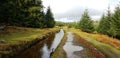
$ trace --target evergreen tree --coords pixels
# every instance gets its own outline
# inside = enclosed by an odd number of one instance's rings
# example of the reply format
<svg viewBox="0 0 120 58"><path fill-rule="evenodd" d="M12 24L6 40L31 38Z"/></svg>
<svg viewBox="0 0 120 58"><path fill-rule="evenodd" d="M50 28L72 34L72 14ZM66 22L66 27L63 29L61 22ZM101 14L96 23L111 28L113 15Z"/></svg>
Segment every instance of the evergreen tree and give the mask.
<svg viewBox="0 0 120 58"><path fill-rule="evenodd" d="M31 0L31 4L32 4L30 8L27 10L30 12L29 16L30 22L28 19L29 23L28 27L41 28L43 28L43 22L42 22L44 18L43 9L43 7L40 0L39 1L37 0Z"/></svg>
<svg viewBox="0 0 120 58"><path fill-rule="evenodd" d="M119 5L118 5L115 10L115 14L114 12L113 16L112 20L113 18L112 23L112 27L114 30L115 35L113 36L117 36L115 37L120 38L120 9Z"/></svg>
<svg viewBox="0 0 120 58"><path fill-rule="evenodd" d="M111 28L112 24L111 26L112 22L111 24L112 20L112 15L108 6L107 16L105 16L103 15L99 23L99 25L97 31L102 34L111 35L112 29Z"/></svg>
<svg viewBox="0 0 120 58"><path fill-rule="evenodd" d="M85 10L84 14L83 14L79 24L80 29L83 31L91 33L92 32L95 30L94 27L93 22L88 14L88 12L89 11Z"/></svg>
<svg viewBox="0 0 120 58"><path fill-rule="evenodd" d="M45 18L46 16L46 23L48 28L51 28L55 26L55 23L53 15L51 11L50 7L48 7L47 12Z"/></svg>
<svg viewBox="0 0 120 58"><path fill-rule="evenodd" d="M18 3L17 2L16 0L0 0L0 24L4 25L2 24L6 25L10 25L11 19L12 21L15 17L16 13L18 10L16 10L16 6L14 6Z"/></svg>
<svg viewBox="0 0 120 58"><path fill-rule="evenodd" d="M0 24L3 25L19 26L24 27L35 27L35 24L37 28L38 27L42 28L44 24L43 21L44 18L45 20L45 15L43 13L43 8L42 1L40 0L0 0Z"/></svg>
<svg viewBox="0 0 120 58"><path fill-rule="evenodd" d="M108 24L106 22L106 18L104 14L103 14L102 18L101 18L98 26L97 31L98 32L102 34L106 34L107 29L106 31L106 25L104 24Z"/></svg>
<svg viewBox="0 0 120 58"><path fill-rule="evenodd" d="M105 30L105 34L110 35L112 35L110 33L111 23L112 19L112 15L110 11L110 7L108 7L107 16L106 17L106 21L105 19L106 23L105 26L106 26Z"/></svg>

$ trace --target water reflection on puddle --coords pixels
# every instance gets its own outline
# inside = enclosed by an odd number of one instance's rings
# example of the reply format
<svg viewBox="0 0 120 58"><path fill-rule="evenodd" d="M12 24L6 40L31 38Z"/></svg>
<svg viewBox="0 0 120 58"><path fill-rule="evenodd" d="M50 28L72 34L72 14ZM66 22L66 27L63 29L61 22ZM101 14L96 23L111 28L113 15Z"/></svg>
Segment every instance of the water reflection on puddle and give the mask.
<svg viewBox="0 0 120 58"><path fill-rule="evenodd" d="M42 58L50 58L51 51L52 53L57 47L61 41L64 35L64 32L62 28L59 33L56 34L52 44L49 50L48 47L45 43L41 51L42 53Z"/></svg>
<svg viewBox="0 0 120 58"><path fill-rule="evenodd" d="M80 56L75 55L74 52L83 50L83 48L84 47L80 46L73 45L73 41L72 43L74 36L73 37L72 33L68 32L67 40L64 46L63 47L63 48L65 51L67 55L67 58L80 58Z"/></svg>
<svg viewBox="0 0 120 58"><path fill-rule="evenodd" d="M44 46L42 49L43 52L42 55L43 53L42 58L49 58L50 57L50 53L47 45L45 43Z"/></svg>

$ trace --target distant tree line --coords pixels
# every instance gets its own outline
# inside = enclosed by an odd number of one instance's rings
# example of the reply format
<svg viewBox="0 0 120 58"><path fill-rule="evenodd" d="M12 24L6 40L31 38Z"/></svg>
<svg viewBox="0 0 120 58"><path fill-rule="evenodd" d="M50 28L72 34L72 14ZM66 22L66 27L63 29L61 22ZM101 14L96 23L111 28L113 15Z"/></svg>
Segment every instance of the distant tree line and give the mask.
<svg viewBox="0 0 120 58"><path fill-rule="evenodd" d="M40 0L0 0L0 25L13 26L27 27L38 28L50 28L54 27L55 23L53 15L50 8L49 6L46 13L43 11L44 7L42 4L42 1Z"/></svg>
<svg viewBox="0 0 120 58"><path fill-rule="evenodd" d="M60 27L65 26L66 26L66 23L64 22L56 21L56 24L55 25Z"/></svg>
<svg viewBox="0 0 120 58"><path fill-rule="evenodd" d="M56 24L56 26L63 27L64 26L68 26L68 28L77 28L78 24L77 26L78 22L63 22L57 21Z"/></svg>

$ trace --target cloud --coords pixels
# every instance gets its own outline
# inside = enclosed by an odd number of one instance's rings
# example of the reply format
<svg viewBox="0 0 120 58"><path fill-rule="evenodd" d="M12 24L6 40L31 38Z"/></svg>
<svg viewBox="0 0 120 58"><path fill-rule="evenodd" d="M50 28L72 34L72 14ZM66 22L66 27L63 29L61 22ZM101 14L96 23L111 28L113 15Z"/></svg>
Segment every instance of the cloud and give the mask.
<svg viewBox="0 0 120 58"><path fill-rule="evenodd" d="M65 21L69 20L67 21L71 20L75 21L76 20L80 20L77 18L80 18L86 8L89 10L89 15L90 15L92 19L97 20L95 19L100 19L101 16L104 12L105 14L108 8L108 6L109 4L111 8L110 8L113 13L115 8L115 7L119 2L120 0L43 0L43 4L45 7L50 6L54 15L55 19L58 20L65 20Z"/></svg>
<svg viewBox="0 0 120 58"><path fill-rule="evenodd" d="M59 14L55 14L54 16L56 19L69 18L69 20L73 20L71 19L76 20L80 19L80 18L85 10L87 8L81 7L76 7L74 8L73 8L64 13ZM98 19L100 15L101 16L103 14L103 10L99 11L101 10L99 10L88 8L89 14L92 18L93 19Z"/></svg>

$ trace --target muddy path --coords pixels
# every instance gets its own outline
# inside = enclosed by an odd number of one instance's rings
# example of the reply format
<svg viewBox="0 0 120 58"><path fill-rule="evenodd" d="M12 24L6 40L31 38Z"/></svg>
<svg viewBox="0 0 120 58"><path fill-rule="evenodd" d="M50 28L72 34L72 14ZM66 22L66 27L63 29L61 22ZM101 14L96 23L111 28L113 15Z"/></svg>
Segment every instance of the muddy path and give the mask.
<svg viewBox="0 0 120 58"><path fill-rule="evenodd" d="M105 58L103 57L98 53L97 54L96 50L92 50L91 52L91 48L90 50L85 43L81 41L84 39L82 39L77 35L73 33L69 32L66 32L63 39L62 40L60 44L52 55L51 58ZM95 49L94 46L93 49Z"/></svg>
<svg viewBox="0 0 120 58"><path fill-rule="evenodd" d="M67 39L67 40L64 46L63 47L63 48L67 55L67 58L84 58L82 57L81 57L81 53L80 52L85 49L81 46L75 45L73 41L74 37L74 35L70 32L68 32Z"/></svg>
<svg viewBox="0 0 120 58"><path fill-rule="evenodd" d="M79 39L78 41L79 41L84 45L82 46L86 47L87 51L88 49L91 54L93 58L106 58L106 56L98 50L96 50L98 49L94 47L91 43L86 40L84 39L86 38L84 38L79 35L75 33L74 32L75 37Z"/></svg>
<svg viewBox="0 0 120 58"><path fill-rule="evenodd" d="M90 53L89 49L86 48L82 42L80 42L80 39L76 37L76 35L70 32L68 32L67 37L67 39L65 45L63 47L64 51L66 52L67 56L66 58L93 58L93 56L91 52Z"/></svg>
<svg viewBox="0 0 120 58"><path fill-rule="evenodd" d="M76 37L78 36L74 34L73 33L74 37L73 41L74 45L81 46L85 49L82 50L74 53L78 54L81 58L94 58L94 57L90 51L83 42L81 42L80 38Z"/></svg>

